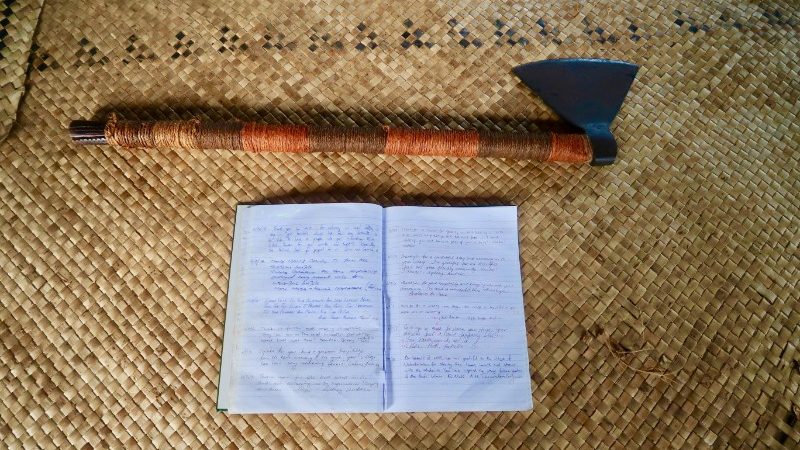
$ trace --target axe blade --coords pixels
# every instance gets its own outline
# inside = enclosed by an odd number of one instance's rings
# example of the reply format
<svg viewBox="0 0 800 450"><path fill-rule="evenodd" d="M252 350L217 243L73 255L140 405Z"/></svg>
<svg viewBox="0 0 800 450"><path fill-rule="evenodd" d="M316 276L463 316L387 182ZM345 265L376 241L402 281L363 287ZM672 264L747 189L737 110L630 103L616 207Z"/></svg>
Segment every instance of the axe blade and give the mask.
<svg viewBox="0 0 800 450"><path fill-rule="evenodd" d="M592 164L597 165L613 164L617 153L617 144L609 128L620 108L638 71L638 66L629 62L597 59L556 59L529 63L515 67L514 72L526 86L539 95L544 101L549 106L565 120L585 131L592 145L593 157Z"/></svg>

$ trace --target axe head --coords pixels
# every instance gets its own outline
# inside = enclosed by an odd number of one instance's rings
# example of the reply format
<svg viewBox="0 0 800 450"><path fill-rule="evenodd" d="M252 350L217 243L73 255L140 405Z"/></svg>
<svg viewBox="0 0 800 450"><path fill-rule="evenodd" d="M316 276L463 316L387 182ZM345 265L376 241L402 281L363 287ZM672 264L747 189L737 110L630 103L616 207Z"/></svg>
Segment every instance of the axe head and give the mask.
<svg viewBox="0 0 800 450"><path fill-rule="evenodd" d="M596 59L557 59L534 62L515 67L514 72L526 86L536 93L557 113L565 120L585 131L592 145L593 165L604 165L613 163L617 154L617 144L609 128L611 123L617 114L638 70L638 66L627 62Z"/></svg>

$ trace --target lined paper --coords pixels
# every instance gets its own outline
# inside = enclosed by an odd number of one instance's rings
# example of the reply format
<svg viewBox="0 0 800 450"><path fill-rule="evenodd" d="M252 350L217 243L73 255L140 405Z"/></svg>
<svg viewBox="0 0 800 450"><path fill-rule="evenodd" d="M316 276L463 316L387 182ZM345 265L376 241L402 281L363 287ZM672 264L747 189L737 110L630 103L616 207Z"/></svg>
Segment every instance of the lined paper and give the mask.
<svg viewBox="0 0 800 450"><path fill-rule="evenodd" d="M528 410L532 403L520 274L516 207L446 208L412 207L394 207L385 209L385 300L387 311L387 342L389 395L386 410L390 412Z"/></svg>
<svg viewBox="0 0 800 450"><path fill-rule="evenodd" d="M230 336L226 327L219 405L234 413L283 412L375 412L383 409L384 380L382 286L382 207L366 204L240 206L237 216L228 309L235 311Z"/></svg>
<svg viewBox="0 0 800 450"><path fill-rule="evenodd" d="M413 207L382 208L372 204L246 205L237 208L218 400L218 408L235 413L390 412L527 410L532 404L517 238L516 207L447 208Z"/></svg>

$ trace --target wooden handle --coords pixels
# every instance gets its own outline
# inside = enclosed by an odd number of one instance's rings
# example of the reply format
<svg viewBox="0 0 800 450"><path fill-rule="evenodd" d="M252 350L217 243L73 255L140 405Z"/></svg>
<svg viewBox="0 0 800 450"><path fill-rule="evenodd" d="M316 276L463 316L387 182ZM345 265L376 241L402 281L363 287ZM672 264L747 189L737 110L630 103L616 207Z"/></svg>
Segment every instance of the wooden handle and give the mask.
<svg viewBox="0 0 800 450"><path fill-rule="evenodd" d="M583 163L591 161L591 147L586 134L569 134L547 133L534 134L473 131L444 131L388 127L360 128L328 127L311 127L296 125L272 125L240 122L162 121L153 122L131 121L119 121L112 118L103 128L104 141L125 148L167 148L243 150L253 152L345 152L377 154L471 157L493 157L554 162ZM73 133L73 140L90 143L100 143L85 137L81 140ZM81 128L73 124L70 131ZM88 122L81 122L86 130Z"/></svg>

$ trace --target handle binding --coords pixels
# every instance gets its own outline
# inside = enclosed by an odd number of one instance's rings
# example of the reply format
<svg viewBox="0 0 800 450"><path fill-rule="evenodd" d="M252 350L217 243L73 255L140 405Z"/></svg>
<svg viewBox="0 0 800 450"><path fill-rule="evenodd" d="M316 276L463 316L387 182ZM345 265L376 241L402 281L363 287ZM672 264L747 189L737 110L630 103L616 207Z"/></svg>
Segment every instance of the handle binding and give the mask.
<svg viewBox="0 0 800 450"><path fill-rule="evenodd" d="M322 152L343 152L377 154L464 157L492 157L553 162L582 163L591 161L592 150L588 135L549 133L528 134L522 133L397 128L388 126L369 128L313 127L298 125L274 125L250 122L207 122L198 120L180 121L120 121L113 116L109 122L75 121L70 124L70 134L75 142L86 144L110 144L125 148L167 148L241 150L252 152L288 152L299 153Z"/></svg>

